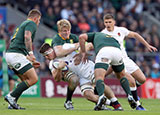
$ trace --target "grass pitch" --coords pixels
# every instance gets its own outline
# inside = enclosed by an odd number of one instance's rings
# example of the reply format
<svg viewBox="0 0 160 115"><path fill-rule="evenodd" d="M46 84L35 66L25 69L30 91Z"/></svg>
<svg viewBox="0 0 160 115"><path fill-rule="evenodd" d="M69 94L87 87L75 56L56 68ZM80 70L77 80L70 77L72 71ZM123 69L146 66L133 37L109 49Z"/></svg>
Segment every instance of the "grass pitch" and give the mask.
<svg viewBox="0 0 160 115"><path fill-rule="evenodd" d="M9 110L7 109L8 105L4 100L3 98L0 98L0 115L160 115L160 100L158 99L141 99L141 102L143 102L143 106L148 110L146 111L138 111L131 109L127 101L127 98L120 98L119 101L124 109L124 111L94 111L93 109L95 105L92 103L83 98L73 98L74 106L75 109L71 111L65 110L65 108L63 106L65 99L66 98L20 98L19 103L21 106L26 108L26 110ZM112 108L111 106L110 108Z"/></svg>

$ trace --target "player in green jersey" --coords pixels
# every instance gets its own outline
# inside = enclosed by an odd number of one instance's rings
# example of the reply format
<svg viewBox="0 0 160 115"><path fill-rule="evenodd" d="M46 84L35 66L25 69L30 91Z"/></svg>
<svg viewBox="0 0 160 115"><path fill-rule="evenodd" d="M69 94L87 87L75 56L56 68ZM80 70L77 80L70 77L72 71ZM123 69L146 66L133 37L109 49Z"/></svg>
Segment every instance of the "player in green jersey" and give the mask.
<svg viewBox="0 0 160 115"><path fill-rule="evenodd" d="M57 57L61 57L66 56L77 49L78 49L79 45L78 41L78 37L74 34L70 34L70 31L67 31L71 29L71 26L69 22L68 24L68 21L64 19L57 21L58 31L58 33L54 36L52 42L52 47L53 45L55 52L56 50L56 55ZM73 75L64 80L66 81L70 84L69 85L67 89L67 95L66 100L64 104L64 107L68 110L73 110L74 108L72 104L72 96L75 89L79 82L77 76L73 76Z"/></svg>
<svg viewBox="0 0 160 115"><path fill-rule="evenodd" d="M36 59L33 53L32 44L32 43L34 39L37 28L40 22L41 15L40 11L36 9L32 9L29 13L27 19L18 26L12 37L8 50L6 52L5 57L8 65L18 76L22 81L20 84L18 84L17 88L7 95L5 96L5 100L10 104L13 109L23 109L25 108L21 108L17 103L18 99L24 91L28 89L29 87L33 85L38 81L38 77L34 68L32 67L39 67L40 65L40 63L36 61Z"/></svg>
<svg viewBox="0 0 160 115"><path fill-rule="evenodd" d="M64 19L57 21L58 31L59 33L55 36L54 37L52 43L52 45L56 54L56 55L59 59L59 57L64 57L68 62L68 64L75 63L73 62L74 60L73 58L74 56L77 52L75 51L78 49L79 45L78 40L78 36L77 36L74 34L70 33L71 29L71 25L69 21L65 19ZM77 68L72 71L79 74L79 75L84 77L88 75L89 74L89 70L88 69L84 69L83 65L84 67L85 65L83 64L79 64L82 66L77 66ZM109 95L113 94L110 99L111 99L111 102L113 102L112 106L117 110L122 110L120 104L116 103L114 102L117 102L117 98L116 98L111 90L107 85L108 90L107 88L108 94ZM84 96L89 100L94 100L94 98L90 99L91 97L88 95L90 94L84 93ZM84 80L80 80L80 84L87 81ZM67 107L66 103L65 102L65 107ZM82 87L85 88L87 87Z"/></svg>
<svg viewBox="0 0 160 115"><path fill-rule="evenodd" d="M117 40L111 37L106 34L96 32L92 33L82 34L79 36L80 49L81 47L82 60L85 64L87 60L87 55L85 46L85 42L92 42L94 49L96 53L95 67L94 75L95 73L96 87L99 96L99 100L95 108L95 110L99 110L101 107L105 102L106 98L104 95L104 79L109 65L111 65L117 77L120 81L121 85L128 97L128 101L131 107L134 108L136 107L136 103L134 99L130 90L129 83L125 76L124 65L120 48L120 45Z"/></svg>

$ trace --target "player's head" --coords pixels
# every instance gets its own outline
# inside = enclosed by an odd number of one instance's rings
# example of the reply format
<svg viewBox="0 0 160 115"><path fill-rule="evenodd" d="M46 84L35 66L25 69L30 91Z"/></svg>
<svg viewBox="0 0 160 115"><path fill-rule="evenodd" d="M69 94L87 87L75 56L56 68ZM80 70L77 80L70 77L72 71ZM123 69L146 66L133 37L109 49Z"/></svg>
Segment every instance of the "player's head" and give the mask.
<svg viewBox="0 0 160 115"><path fill-rule="evenodd" d="M114 30L115 20L113 15L108 13L109 14L105 14L103 18L104 22L104 24L107 30L109 31L113 31Z"/></svg>
<svg viewBox="0 0 160 115"><path fill-rule="evenodd" d="M56 55L53 49L48 43L44 43L40 48L39 52L47 59L52 60L56 58Z"/></svg>
<svg viewBox="0 0 160 115"><path fill-rule="evenodd" d="M38 26L40 22L41 14L41 12L37 9L33 9L29 11L28 16L29 19L33 19L31 20L34 21L37 25Z"/></svg>
<svg viewBox="0 0 160 115"><path fill-rule="evenodd" d="M69 38L70 33L71 29L71 25L69 21L65 19L62 19L57 22L58 31L61 36L66 39L67 38Z"/></svg>

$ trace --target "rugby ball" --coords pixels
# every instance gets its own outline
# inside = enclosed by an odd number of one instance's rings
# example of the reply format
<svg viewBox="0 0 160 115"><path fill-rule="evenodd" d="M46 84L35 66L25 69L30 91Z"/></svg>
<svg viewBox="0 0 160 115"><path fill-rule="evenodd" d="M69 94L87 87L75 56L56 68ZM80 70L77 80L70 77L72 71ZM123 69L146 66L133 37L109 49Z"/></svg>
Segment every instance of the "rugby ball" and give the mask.
<svg viewBox="0 0 160 115"><path fill-rule="evenodd" d="M57 69L59 65L59 61L54 61L52 64L53 67ZM66 67L62 68L62 71L68 71L69 70L68 66L64 66Z"/></svg>

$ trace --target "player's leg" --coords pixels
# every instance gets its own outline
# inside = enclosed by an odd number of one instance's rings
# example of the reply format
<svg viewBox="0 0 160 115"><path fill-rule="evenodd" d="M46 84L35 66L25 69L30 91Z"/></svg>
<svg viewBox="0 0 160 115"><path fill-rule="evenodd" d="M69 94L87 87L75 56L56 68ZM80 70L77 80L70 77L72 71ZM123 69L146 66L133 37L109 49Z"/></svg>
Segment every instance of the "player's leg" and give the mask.
<svg viewBox="0 0 160 115"><path fill-rule="evenodd" d="M134 98L137 103L136 111L137 110L145 110L145 108L143 108L139 101L140 101L140 98L138 98L137 91L137 87L138 87L146 81L146 77L145 76L136 63L129 58L124 58L125 66L127 73L133 77L135 82L136 82L136 87L132 87L131 90L132 94Z"/></svg>
<svg viewBox="0 0 160 115"><path fill-rule="evenodd" d="M64 77L65 79L64 80L68 82L67 92L66 99L65 104L64 102L64 107L68 110L73 110L74 108L72 102L72 96L79 82L79 80L77 76L77 74L76 76L73 72L69 71Z"/></svg>
<svg viewBox="0 0 160 115"><path fill-rule="evenodd" d="M126 94L128 98L128 101L131 107L134 109L137 105L132 95L129 85L129 83L126 77L125 78L125 73L124 69L120 72L116 72L116 75L117 77L120 81L120 83ZM113 69L113 66L112 67Z"/></svg>
<svg viewBox="0 0 160 115"><path fill-rule="evenodd" d="M88 100L96 104L97 104L99 96L98 97L97 92L95 95L95 90L97 90L93 88L95 87L90 83L92 82L87 82L89 83L86 83L82 85L80 85L81 91L82 92L84 97ZM100 108L97 110L111 110L109 107L108 109L105 105ZM81 81L80 84L83 82L88 81L90 80L84 79L83 78L79 80Z"/></svg>
<svg viewBox="0 0 160 115"><path fill-rule="evenodd" d="M14 78L13 80L12 76L9 75L9 91L11 92L13 90L15 83Z"/></svg>
<svg viewBox="0 0 160 115"><path fill-rule="evenodd" d="M103 65L105 65L105 66L107 70L108 66L106 66L106 64L103 64L101 66L101 63L96 63L95 66L95 72L94 72L96 83L96 88L99 98L97 104L94 109L95 110L100 110L103 105L104 103L105 105L106 100L106 96L104 96L105 85L104 84L104 80L106 72L106 70L101 68Z"/></svg>
<svg viewBox="0 0 160 115"><path fill-rule="evenodd" d="M142 71L139 69L138 69L131 74L136 80L136 83L137 87L141 86L146 80L146 78ZM137 101L137 105L136 110L141 110L145 111L146 109L142 106L140 102L140 97L139 99L137 95L136 103ZM133 93L135 93L134 91Z"/></svg>
<svg viewBox="0 0 160 115"><path fill-rule="evenodd" d="M94 87L90 84L92 83L86 83L82 85L80 85L81 91L82 92L84 97L88 100L96 104L98 101L99 96L94 94ZM82 81L82 80L81 79L81 81Z"/></svg>
<svg viewBox="0 0 160 115"><path fill-rule="evenodd" d="M18 105L17 106L16 98L19 98L20 96L23 92L24 91L34 84L38 81L38 77L34 69L29 60L27 60L25 56L21 54L15 53L6 53L6 60L9 66L10 67L14 68L17 72L18 73L22 75L22 77L23 77L27 78L19 84L16 89L15 89L10 93L6 96L5 95L5 100L15 109L20 109Z"/></svg>
<svg viewBox="0 0 160 115"><path fill-rule="evenodd" d="M104 93L107 98L108 98L106 102L106 104L112 106L113 107L115 111L123 111L123 107L122 109L120 102L119 104L118 100L111 89L108 85L105 85L105 88ZM109 100L108 101L108 99L109 99Z"/></svg>
<svg viewBox="0 0 160 115"><path fill-rule="evenodd" d="M143 72L139 69L137 69L137 70L131 73L131 75L136 79L136 83L138 87L139 86L143 84L146 80L146 78Z"/></svg>
<svg viewBox="0 0 160 115"><path fill-rule="evenodd" d="M128 80L130 85L130 89L134 99L136 102L138 100L137 89L136 85L135 80L129 73L126 73L126 77Z"/></svg>

